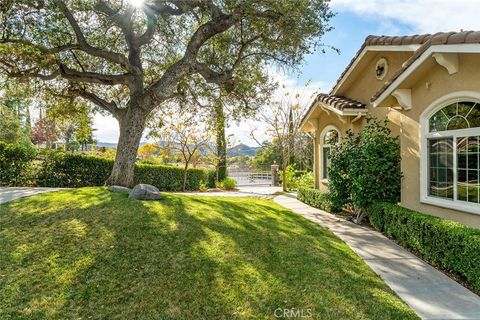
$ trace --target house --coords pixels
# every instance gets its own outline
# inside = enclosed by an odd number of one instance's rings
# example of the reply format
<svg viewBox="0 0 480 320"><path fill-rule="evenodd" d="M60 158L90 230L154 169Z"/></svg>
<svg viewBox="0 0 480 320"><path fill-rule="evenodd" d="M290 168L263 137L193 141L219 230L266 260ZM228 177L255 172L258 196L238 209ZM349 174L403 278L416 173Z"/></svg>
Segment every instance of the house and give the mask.
<svg viewBox="0 0 480 320"><path fill-rule="evenodd" d="M366 124L366 115L389 119L392 133L399 137L401 149L401 169L403 173L401 196L401 205L414 210L452 220L480 228L480 140L480 32L464 31L410 36L369 36L328 94L318 94L301 123L301 130L310 133L314 139L314 160L315 188L328 189L329 149L342 138L348 128L357 133Z"/></svg>

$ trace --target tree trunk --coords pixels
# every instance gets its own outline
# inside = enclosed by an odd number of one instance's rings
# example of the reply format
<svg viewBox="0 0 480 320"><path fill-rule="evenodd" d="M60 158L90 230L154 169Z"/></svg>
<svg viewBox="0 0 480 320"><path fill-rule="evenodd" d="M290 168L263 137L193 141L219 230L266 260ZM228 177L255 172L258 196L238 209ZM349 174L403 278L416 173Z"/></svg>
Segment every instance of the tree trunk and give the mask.
<svg viewBox="0 0 480 320"><path fill-rule="evenodd" d="M223 107L220 103L217 103L214 108L215 109L216 133L216 138L217 160L217 181L223 181L227 176L227 146L225 132L225 117Z"/></svg>
<svg viewBox="0 0 480 320"><path fill-rule="evenodd" d="M286 175L287 162L287 158L284 150L282 150L282 188L284 192L287 192L288 190ZM284 149L283 147L282 149Z"/></svg>
<svg viewBox="0 0 480 320"><path fill-rule="evenodd" d="M129 107L119 118L120 135L117 147L116 156L112 172L109 178L106 182L107 185L116 185L128 187L133 187L135 182L134 177L135 164L140 143L146 123L147 114L138 109Z"/></svg>
<svg viewBox="0 0 480 320"><path fill-rule="evenodd" d="M186 191L187 176L188 172L188 163L186 163L184 167L183 184L183 186L182 191Z"/></svg>

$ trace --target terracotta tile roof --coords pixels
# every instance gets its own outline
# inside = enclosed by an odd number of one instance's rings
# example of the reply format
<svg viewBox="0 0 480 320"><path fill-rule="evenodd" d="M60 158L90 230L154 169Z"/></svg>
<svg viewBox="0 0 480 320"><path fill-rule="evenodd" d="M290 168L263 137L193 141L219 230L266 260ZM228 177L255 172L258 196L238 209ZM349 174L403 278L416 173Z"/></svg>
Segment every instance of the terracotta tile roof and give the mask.
<svg viewBox="0 0 480 320"><path fill-rule="evenodd" d="M414 53L409 59L405 61L400 69L395 72L392 76L384 85L371 99L371 101L375 101L381 94L387 90L394 81L426 51L431 45L453 44L480 43L480 31L463 31L461 32L441 32L431 35L426 35L426 40Z"/></svg>
<svg viewBox="0 0 480 320"><path fill-rule="evenodd" d="M319 93L313 103L314 104L317 102L321 102L341 111L342 111L346 108L355 109L363 109L367 108L366 104L344 97L331 95L329 94Z"/></svg>
<svg viewBox="0 0 480 320"><path fill-rule="evenodd" d="M379 36L371 35L367 36L364 42L360 48L345 69L337 80L333 87L334 88L337 86L360 55L364 49L368 46L395 45L409 45L416 44L420 45L424 43L430 39L431 35L429 34L421 34L423 35L399 36ZM333 88L331 92L333 92Z"/></svg>
<svg viewBox="0 0 480 320"><path fill-rule="evenodd" d="M316 97L303 117L300 123L304 123L306 119L310 112L317 102L321 102L341 111L343 111L345 108L350 109L367 109L367 105L362 103L345 97L330 95L331 94L320 93Z"/></svg>

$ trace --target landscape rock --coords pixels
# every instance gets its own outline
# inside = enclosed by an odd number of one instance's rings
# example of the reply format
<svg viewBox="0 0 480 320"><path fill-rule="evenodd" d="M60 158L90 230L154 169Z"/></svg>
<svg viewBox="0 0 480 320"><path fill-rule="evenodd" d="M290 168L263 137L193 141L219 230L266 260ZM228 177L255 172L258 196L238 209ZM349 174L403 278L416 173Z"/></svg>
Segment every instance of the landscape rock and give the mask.
<svg viewBox="0 0 480 320"><path fill-rule="evenodd" d="M109 191L114 192L124 192L128 193L132 190L131 189L126 187L114 185L110 186L109 187Z"/></svg>
<svg viewBox="0 0 480 320"><path fill-rule="evenodd" d="M129 198L129 199L142 200L160 200L164 198L164 197L159 191L159 189L154 186L146 184L139 184L134 187L130 193Z"/></svg>

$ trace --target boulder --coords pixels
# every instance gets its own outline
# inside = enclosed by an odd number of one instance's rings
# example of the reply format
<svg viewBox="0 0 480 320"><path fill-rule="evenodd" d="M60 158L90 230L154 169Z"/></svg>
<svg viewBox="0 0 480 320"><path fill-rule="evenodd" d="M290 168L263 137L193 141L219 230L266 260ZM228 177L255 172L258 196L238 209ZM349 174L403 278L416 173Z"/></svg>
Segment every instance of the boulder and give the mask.
<svg viewBox="0 0 480 320"><path fill-rule="evenodd" d="M132 190L131 189L126 187L114 185L110 186L109 187L109 191L114 192L123 192L128 193Z"/></svg>
<svg viewBox="0 0 480 320"><path fill-rule="evenodd" d="M159 192L158 188L155 187L151 185L145 184L139 184L134 187L130 193L129 198L129 199L142 200L160 200L164 198L164 196Z"/></svg>

